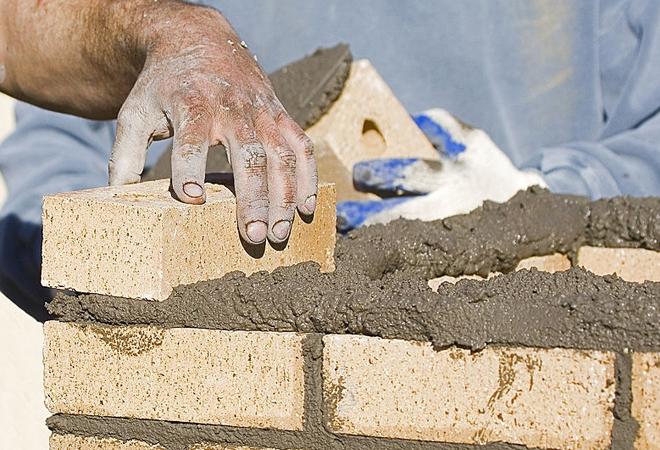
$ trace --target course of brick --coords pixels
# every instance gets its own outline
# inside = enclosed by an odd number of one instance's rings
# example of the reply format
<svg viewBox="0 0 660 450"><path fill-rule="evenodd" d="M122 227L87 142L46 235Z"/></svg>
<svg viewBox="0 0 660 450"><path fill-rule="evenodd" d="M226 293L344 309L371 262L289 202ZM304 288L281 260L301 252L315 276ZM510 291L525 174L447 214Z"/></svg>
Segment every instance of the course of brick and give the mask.
<svg viewBox="0 0 660 450"><path fill-rule="evenodd" d="M168 179L133 185L93 189L44 197L43 211L43 253L42 284L46 286L134 298L165 300L176 286L220 277L229 272L239 270L246 273L292 265L304 261L316 261L325 272L334 270L333 254L335 242L335 195L333 185L320 185L316 212L311 223L296 217L288 243L284 249L275 249L268 244L246 251L236 228L235 197L229 189L221 185L206 183L207 200L204 205L192 208L175 200L170 193Z"/></svg>
<svg viewBox="0 0 660 450"><path fill-rule="evenodd" d="M599 224L612 209L576 201L576 209L565 212L584 227L568 236L550 228L525 233L507 228L484 244L479 227L506 222L508 210L490 205L481 212L435 224L455 235L425 235L426 241L405 241L416 232L403 233L394 252L358 231L342 242L336 254L337 272L321 273L317 264L307 263L252 275L230 274L219 280L175 288L171 297L159 303L97 294L60 295L49 307L59 320L47 323L44 357L47 404L51 411L52 449L159 449L398 450L651 449L657 444L660 346L660 283L626 281L614 276L597 276L569 263L580 264L581 247L621 241L628 228L612 233ZM536 198L540 209L552 208L552 196L532 192L526 210L513 203L517 224L537 217ZM619 245L653 258L660 249L652 224L643 241L626 240ZM434 275L460 276L459 262L468 274L482 274L483 279L441 284L434 293L426 283ZM637 203L619 205L618 215L638 225ZM69 207L63 216L70 224L78 211ZM617 258L624 253L615 250L601 253L603 258ZM400 221L381 229L386 230L413 226ZM374 245L383 258L365 258ZM511 246L509 234L527 238ZM610 267L630 267L629 263L610 261ZM45 257L61 257L51 245ZM488 272L474 265L487 260ZM518 268L486 280L486 275ZM62 266L73 263L62 256Z"/></svg>

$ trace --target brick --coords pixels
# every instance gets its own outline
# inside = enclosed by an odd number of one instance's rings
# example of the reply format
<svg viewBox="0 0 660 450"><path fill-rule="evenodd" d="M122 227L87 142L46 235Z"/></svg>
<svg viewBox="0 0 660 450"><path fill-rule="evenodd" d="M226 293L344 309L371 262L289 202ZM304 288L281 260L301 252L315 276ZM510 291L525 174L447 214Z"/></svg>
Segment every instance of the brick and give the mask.
<svg viewBox="0 0 660 450"><path fill-rule="evenodd" d="M544 271L552 273L570 269L571 263L566 255L556 253L551 255L531 257L521 260L515 270L528 269L535 268L540 271ZM447 282L454 284L462 279L485 280L486 278L476 275L465 275L457 277L444 276L429 280L427 285L436 293L441 284ZM495 272L488 275L487 280L501 274L500 272Z"/></svg>
<svg viewBox="0 0 660 450"><path fill-rule="evenodd" d="M561 449L600 449L609 447L613 419L611 411L615 393L614 355L606 352L557 349L489 348L477 353L457 348L435 351L430 344L359 336L326 336L323 362L324 398L331 430L338 433L458 443L481 444L498 441L535 447Z"/></svg>
<svg viewBox="0 0 660 450"><path fill-rule="evenodd" d="M353 166L357 161L385 157L417 157L437 159L437 152L429 141L411 118L409 114L371 64L366 60L358 60L352 64L350 73L340 96L326 114L314 125L305 131L318 147L327 146L335 153L350 175ZM319 176L323 179L327 179L326 165L321 161L319 165Z"/></svg>
<svg viewBox="0 0 660 450"><path fill-rule="evenodd" d="M90 437L72 435L68 434L64 435L56 434L52 434L50 440L49 450L166 450L162 447L157 445L153 445L140 441L133 440L129 441L122 441L112 438Z"/></svg>
<svg viewBox="0 0 660 450"><path fill-rule="evenodd" d="M634 282L642 282L646 280L660 282L660 252L643 249L619 248L611 248L581 247L578 252L578 265L598 275L607 275L615 273L624 280Z"/></svg>
<svg viewBox="0 0 660 450"><path fill-rule="evenodd" d="M45 324L44 362L46 405L52 413L61 413L162 420L248 427L298 430L302 428L304 383L301 335L293 333L248 332L192 329L163 329L154 327L82 325L50 321Z"/></svg>
<svg viewBox="0 0 660 450"><path fill-rule="evenodd" d="M635 444L636 450L648 450L660 448L660 353L634 353L632 357L633 361L632 370L632 413L640 426Z"/></svg>
<svg viewBox="0 0 660 450"><path fill-rule="evenodd" d="M567 256L559 253L548 255L531 257L521 260L516 268L516 270L536 268L538 270L552 273L569 270L571 267L571 262Z"/></svg>
<svg viewBox="0 0 660 450"><path fill-rule="evenodd" d="M443 283L447 283L454 284L460 281L466 279L473 280L477 280L484 281L502 274L498 272L489 274L487 278L482 277L478 275L462 275L457 277L449 276L444 276L432 279L428 281L429 287L435 292L437 292L439 288Z"/></svg>
<svg viewBox="0 0 660 450"><path fill-rule="evenodd" d="M43 218L43 254L42 285L131 298L162 300L169 296L174 286L218 278L229 272L238 270L248 273L296 264L305 261L317 261L323 271L334 271L335 218L335 195L333 185L320 185L316 214L309 224L297 217L286 248L278 250L266 244L262 255L250 254L242 245L235 223L235 197L222 185L207 184L207 203L201 206L186 205L173 199L169 192L167 179L126 186L108 187L48 196L44 199Z"/></svg>

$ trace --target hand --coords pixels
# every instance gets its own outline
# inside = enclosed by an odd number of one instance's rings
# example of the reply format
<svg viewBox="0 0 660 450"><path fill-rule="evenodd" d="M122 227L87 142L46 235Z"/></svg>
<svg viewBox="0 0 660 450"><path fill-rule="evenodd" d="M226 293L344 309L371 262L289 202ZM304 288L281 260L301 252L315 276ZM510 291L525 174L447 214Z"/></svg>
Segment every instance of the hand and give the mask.
<svg viewBox="0 0 660 450"><path fill-rule="evenodd" d="M250 243L259 244L267 239L279 244L288 238L296 207L303 216L313 214L316 204L317 176L312 143L302 130L288 115L274 93L269 81L247 48L221 14L211 8L181 8L181 14L163 18L153 24L154 31L144 67L118 115L117 135L109 165L110 185L139 182L144 166L147 149L152 140L174 136L172 156L172 187L177 198L185 203L201 204L205 201L204 180L208 148L219 143L225 144L234 174L238 225L241 236Z"/></svg>
<svg viewBox="0 0 660 450"><path fill-rule="evenodd" d="M480 206L484 200L506 201L519 191L533 185L546 186L538 173L518 170L504 153L498 148L484 131L469 127L444 110L432 109L414 119L440 152L439 162L414 158L383 159L360 162L353 167L354 184L359 190L377 193L382 196L393 197L380 200L361 202L351 201L338 204L338 228L342 231L347 231L358 226L379 223L386 223L397 218L416 219L430 221L468 212Z"/></svg>

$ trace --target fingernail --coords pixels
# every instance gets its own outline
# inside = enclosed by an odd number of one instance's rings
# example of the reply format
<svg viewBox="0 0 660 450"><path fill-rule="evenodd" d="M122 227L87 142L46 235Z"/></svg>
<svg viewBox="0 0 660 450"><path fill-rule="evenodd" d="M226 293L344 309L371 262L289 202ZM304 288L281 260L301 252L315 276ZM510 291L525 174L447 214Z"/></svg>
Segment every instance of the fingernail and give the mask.
<svg viewBox="0 0 660 450"><path fill-rule="evenodd" d="M203 195L203 191L202 187L198 184L194 182L188 182L183 185L183 190L186 195L192 198L197 198L202 196Z"/></svg>
<svg viewBox="0 0 660 450"><path fill-rule="evenodd" d="M248 224L246 230L247 235L250 241L257 244L265 241L267 234L267 226L264 222L260 221L255 221Z"/></svg>
<svg viewBox="0 0 660 450"><path fill-rule="evenodd" d="M278 222L274 225L272 230L274 235L277 239L282 240L286 239L289 234L290 229L291 225L291 222L284 220Z"/></svg>
<svg viewBox="0 0 660 450"><path fill-rule="evenodd" d="M310 213L314 212L316 205L316 195L310 195L305 201L304 205L308 212Z"/></svg>

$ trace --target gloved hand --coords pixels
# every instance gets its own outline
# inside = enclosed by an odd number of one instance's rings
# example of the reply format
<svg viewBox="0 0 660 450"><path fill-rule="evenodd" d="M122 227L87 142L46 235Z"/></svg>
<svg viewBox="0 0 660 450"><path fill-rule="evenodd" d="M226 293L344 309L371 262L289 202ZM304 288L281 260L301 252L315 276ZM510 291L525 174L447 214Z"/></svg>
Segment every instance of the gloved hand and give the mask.
<svg viewBox="0 0 660 450"><path fill-rule="evenodd" d="M443 109L433 109L413 118L439 151L440 157L438 161L410 158L379 159L360 162L353 167L354 186L359 190L378 194L383 200L365 201L346 201L337 204L338 228L342 233L363 225L388 222L398 218L415 219L430 221L468 212L478 207L486 200L502 202L507 200L519 191L533 185L546 186L539 173L518 170L504 153L498 148L484 131L466 125Z"/></svg>

